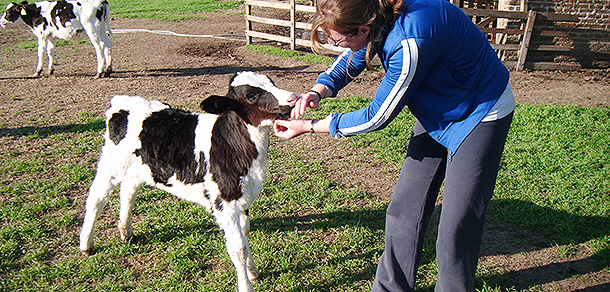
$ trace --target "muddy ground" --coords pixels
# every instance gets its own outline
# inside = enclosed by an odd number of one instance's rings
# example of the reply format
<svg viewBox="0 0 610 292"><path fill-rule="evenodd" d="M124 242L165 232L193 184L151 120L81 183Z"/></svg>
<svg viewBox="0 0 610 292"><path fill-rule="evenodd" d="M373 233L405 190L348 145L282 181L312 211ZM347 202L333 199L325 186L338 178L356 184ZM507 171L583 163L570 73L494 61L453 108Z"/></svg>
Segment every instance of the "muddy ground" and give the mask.
<svg viewBox="0 0 610 292"><path fill-rule="evenodd" d="M205 97L212 94L225 93L229 78L235 72L246 70L262 72L273 78L277 86L297 92L302 92L310 87L324 67L257 53L243 48L244 19L238 12L208 13L202 19L171 22L134 19L111 19L112 29L140 28L173 31L179 33L205 35L221 35L238 40L170 36L145 33L115 33L113 39L114 72L111 78L95 79L95 54L92 46L83 42L57 47L55 77L29 78L35 72L36 58L35 49L10 49L20 41L33 39L31 33L23 27L0 31L0 153L14 148L32 152L41 145L23 144L23 140L13 138L29 134L32 126L38 131L53 131L64 125L82 120L84 116L102 118L112 96L120 94L136 95L159 100L191 110L197 110L199 102ZM597 266L584 246L566 258L549 239L513 228L491 216L488 225L480 265L508 277L517 290L534 288L543 291L610 291L610 269ZM518 103L572 105L584 107L610 106L610 70L583 70L570 72L511 72L511 81ZM297 148L294 144L302 143L321 154L314 159L325 159L330 168L345 169L338 181L347 184L357 184L369 194L388 200L398 171L379 162L363 161L345 167L352 150L343 149L329 135L304 135L288 142L274 139L272 145L281 151ZM372 96L381 76L382 72L366 72L341 92L343 96L353 95ZM372 172L378 179L370 180Z"/></svg>

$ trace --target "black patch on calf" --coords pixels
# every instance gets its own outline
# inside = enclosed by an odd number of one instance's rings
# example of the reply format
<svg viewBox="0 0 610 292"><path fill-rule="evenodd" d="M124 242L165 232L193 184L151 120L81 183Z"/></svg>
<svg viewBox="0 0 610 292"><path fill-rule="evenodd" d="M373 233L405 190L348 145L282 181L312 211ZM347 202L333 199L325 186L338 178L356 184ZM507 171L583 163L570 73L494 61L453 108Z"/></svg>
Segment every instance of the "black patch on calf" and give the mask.
<svg viewBox="0 0 610 292"><path fill-rule="evenodd" d="M169 108L152 114L143 121L142 130L139 136L142 145L141 149L136 149L135 154L141 157L144 164L150 167L154 181L169 186L168 180L175 174L178 180L186 184L200 183L204 181L204 176L207 170L205 162L205 156L201 152L199 156L199 161L195 161L195 155L194 151L195 145L195 129L198 123L198 116L185 111Z"/></svg>
<svg viewBox="0 0 610 292"><path fill-rule="evenodd" d="M223 209L223 200L221 198L217 197L215 200L214 205L215 209L219 211L222 211Z"/></svg>
<svg viewBox="0 0 610 292"><path fill-rule="evenodd" d="M212 130L210 157L210 170L213 176L213 180L218 184L221 194L222 199L226 201L236 200L242 197L241 184L241 178L247 174L253 160L259 155L255 145L250 139L244 120L233 111L229 111L220 115Z"/></svg>
<svg viewBox="0 0 610 292"><path fill-rule="evenodd" d="M115 145L118 145L125 136L127 132L127 124L128 120L127 119L129 112L125 110L120 110L119 112L115 113L111 117L108 122L108 131L109 137Z"/></svg>
<svg viewBox="0 0 610 292"><path fill-rule="evenodd" d="M102 3L101 7L96 11L96 18L101 21L105 16L105 6L109 5L108 4L108 2L104 0ZM80 3L79 4L80 6Z"/></svg>
<svg viewBox="0 0 610 292"><path fill-rule="evenodd" d="M62 26L66 28L66 23L71 21L71 20L76 18L73 9L73 5L65 1L58 1L52 9L51 12L51 19L54 25L58 30L59 28L56 22L58 16Z"/></svg>
<svg viewBox="0 0 610 292"><path fill-rule="evenodd" d="M42 16L40 12L41 8L38 7L34 4L27 4L27 0L21 3L12 7L7 11L7 15L6 19L12 22L16 21L20 16L26 25L32 28L38 26L42 24L45 30L47 25L47 20ZM21 15L22 11L25 11L25 15Z"/></svg>
<svg viewBox="0 0 610 292"><path fill-rule="evenodd" d="M22 5L17 5L14 3L13 2L13 6L9 7L4 13L4 19L12 23L13 23L19 19L21 17L20 12L21 9L26 9L22 7L24 6Z"/></svg>

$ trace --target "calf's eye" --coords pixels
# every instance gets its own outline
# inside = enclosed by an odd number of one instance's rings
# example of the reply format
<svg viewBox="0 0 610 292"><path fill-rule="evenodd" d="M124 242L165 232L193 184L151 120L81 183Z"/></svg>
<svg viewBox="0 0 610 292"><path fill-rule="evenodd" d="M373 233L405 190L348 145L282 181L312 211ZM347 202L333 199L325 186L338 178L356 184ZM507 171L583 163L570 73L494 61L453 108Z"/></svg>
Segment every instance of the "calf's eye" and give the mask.
<svg viewBox="0 0 610 292"><path fill-rule="evenodd" d="M249 100L253 100L258 96L254 93L248 93L246 96L247 99Z"/></svg>

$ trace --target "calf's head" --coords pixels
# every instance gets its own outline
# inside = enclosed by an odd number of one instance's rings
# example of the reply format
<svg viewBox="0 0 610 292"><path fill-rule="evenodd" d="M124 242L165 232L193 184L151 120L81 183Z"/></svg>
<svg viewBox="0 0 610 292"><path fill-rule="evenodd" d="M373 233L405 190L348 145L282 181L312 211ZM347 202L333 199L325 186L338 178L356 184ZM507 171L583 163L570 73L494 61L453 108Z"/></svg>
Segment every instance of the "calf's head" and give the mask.
<svg viewBox="0 0 610 292"><path fill-rule="evenodd" d="M11 3L7 5L6 10L0 18L0 28L4 28L21 20L21 16L26 16L28 13L26 6L29 3L26 1L19 3Z"/></svg>
<svg viewBox="0 0 610 292"><path fill-rule="evenodd" d="M201 109L209 113L218 114L228 111L233 111L248 123L254 126L271 126L274 119L288 119L291 111L290 101L294 93L277 88L272 81L267 76L252 72L240 72L231 79L228 92L226 96L212 95L201 102Z"/></svg>

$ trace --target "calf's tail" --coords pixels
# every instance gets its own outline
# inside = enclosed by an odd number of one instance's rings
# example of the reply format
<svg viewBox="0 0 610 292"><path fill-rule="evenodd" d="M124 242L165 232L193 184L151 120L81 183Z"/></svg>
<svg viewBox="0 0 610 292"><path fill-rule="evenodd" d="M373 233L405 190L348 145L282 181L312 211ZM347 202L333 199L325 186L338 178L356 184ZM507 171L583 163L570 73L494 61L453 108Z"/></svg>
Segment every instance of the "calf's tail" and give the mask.
<svg viewBox="0 0 610 292"><path fill-rule="evenodd" d="M102 21L105 25L105 28L106 32L110 38L112 35L112 31L110 27L109 20L109 3L105 0L102 3L102 13L103 13L102 17Z"/></svg>

